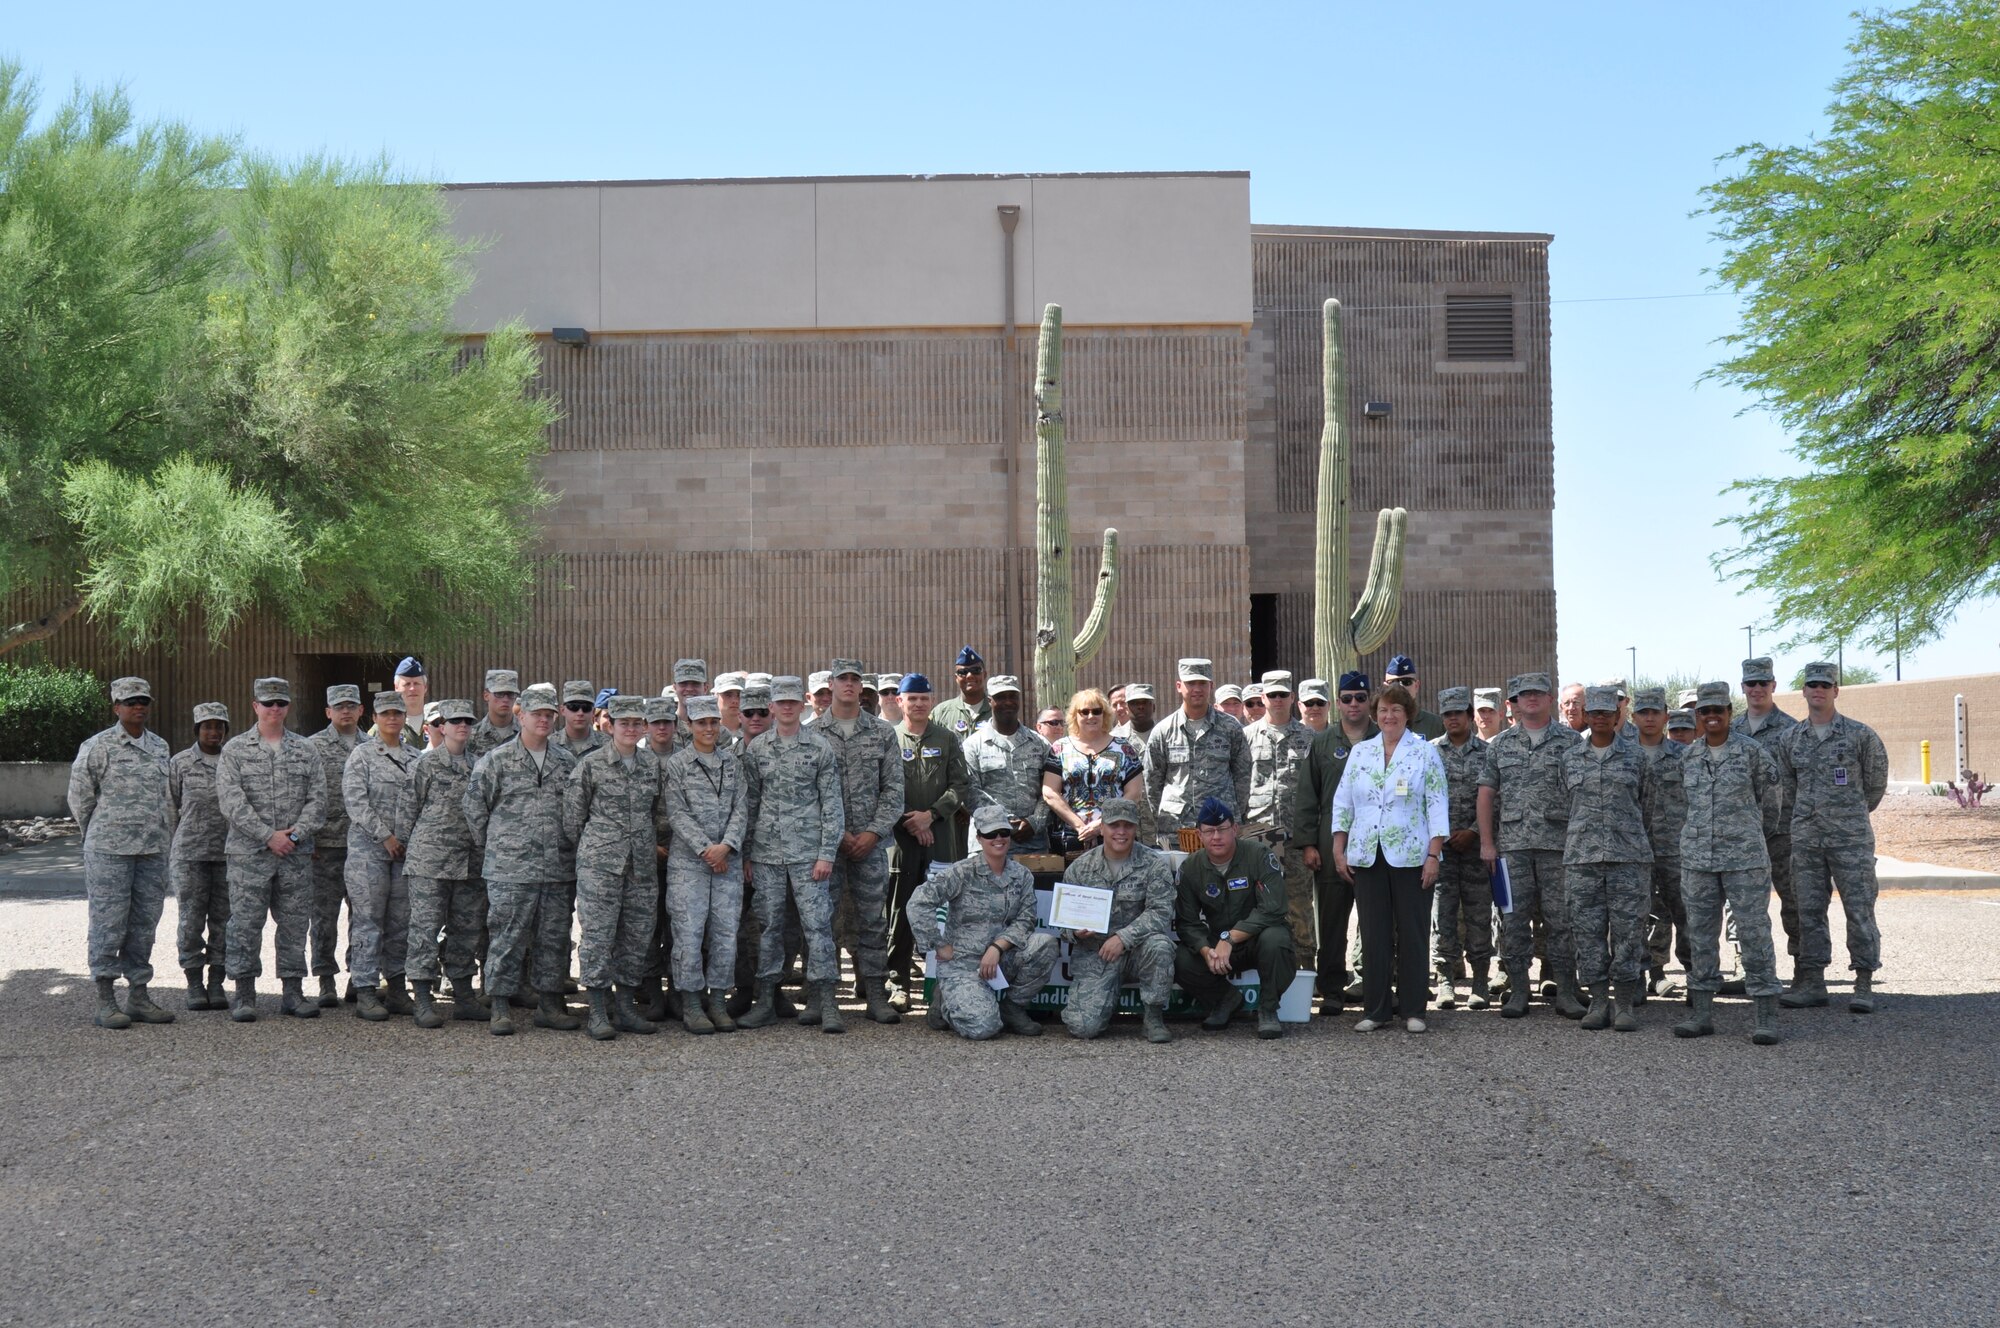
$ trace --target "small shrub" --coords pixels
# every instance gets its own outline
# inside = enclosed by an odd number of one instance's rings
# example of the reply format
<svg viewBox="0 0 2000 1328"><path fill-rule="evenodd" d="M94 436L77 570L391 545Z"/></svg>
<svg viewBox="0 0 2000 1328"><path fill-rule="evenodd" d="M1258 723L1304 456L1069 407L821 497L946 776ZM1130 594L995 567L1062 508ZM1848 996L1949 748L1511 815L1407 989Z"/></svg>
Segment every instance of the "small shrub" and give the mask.
<svg viewBox="0 0 2000 1328"><path fill-rule="evenodd" d="M0 663L0 761L70 761L83 740L113 723L106 685L85 670L40 664L20 665Z"/></svg>

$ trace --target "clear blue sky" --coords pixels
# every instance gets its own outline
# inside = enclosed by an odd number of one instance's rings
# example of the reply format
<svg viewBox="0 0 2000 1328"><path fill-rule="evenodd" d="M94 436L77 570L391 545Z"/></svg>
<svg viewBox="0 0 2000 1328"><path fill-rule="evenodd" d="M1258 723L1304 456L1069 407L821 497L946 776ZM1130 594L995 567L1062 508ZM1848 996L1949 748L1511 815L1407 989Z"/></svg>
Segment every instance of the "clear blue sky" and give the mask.
<svg viewBox="0 0 2000 1328"><path fill-rule="evenodd" d="M1740 392L1699 381L1735 320L1734 297L1711 293L1709 223L1692 213L1721 153L1745 141L1800 141L1814 134L1854 27L1846 5L1822 3L1300 5L1082 4L1005 9L951 5L430 5L409 2L295 10L269 5L15 7L0 40L57 97L74 81L126 83L142 113L179 117L278 153L389 154L411 170L454 180L1039 170L1249 169L1257 222L1551 231L1560 669L1570 678L1622 675L1634 645L1640 670L1734 677L1748 624L1768 622L1766 606L1717 581L1706 555L1727 542L1728 481L1785 467L1785 438ZM2000 605L1964 613L1944 641L1904 656L1906 678L1992 670L2000 650ZM1778 651L1781 679L1816 651Z"/></svg>

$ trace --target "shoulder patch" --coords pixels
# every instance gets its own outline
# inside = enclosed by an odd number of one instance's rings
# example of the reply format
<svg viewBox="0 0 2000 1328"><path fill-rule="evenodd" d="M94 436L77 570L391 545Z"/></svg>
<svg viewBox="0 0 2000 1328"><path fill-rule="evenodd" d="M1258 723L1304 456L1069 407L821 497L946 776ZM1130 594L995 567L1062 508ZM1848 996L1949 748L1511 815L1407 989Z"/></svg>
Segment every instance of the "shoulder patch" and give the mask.
<svg viewBox="0 0 2000 1328"><path fill-rule="evenodd" d="M1219 898L1221 891L1219 886L1215 883L1211 882L1205 889L1204 893L1206 898L1213 899Z"/></svg>

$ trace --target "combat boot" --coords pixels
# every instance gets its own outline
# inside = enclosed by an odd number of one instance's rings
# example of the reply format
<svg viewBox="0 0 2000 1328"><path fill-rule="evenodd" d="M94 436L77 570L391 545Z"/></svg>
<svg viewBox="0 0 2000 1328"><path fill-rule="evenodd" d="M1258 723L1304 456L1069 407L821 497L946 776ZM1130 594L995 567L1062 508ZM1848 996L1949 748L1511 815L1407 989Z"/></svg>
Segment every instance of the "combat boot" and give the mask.
<svg viewBox="0 0 2000 1328"><path fill-rule="evenodd" d="M382 999L385 1009L392 1015L409 1015L414 1013L414 1007L406 991L404 977L400 974L385 977L382 992Z"/></svg>
<svg viewBox="0 0 2000 1328"><path fill-rule="evenodd" d="M158 1006L150 997L145 983L128 984L126 1011L132 1020L149 1024L169 1024L175 1022L176 1015Z"/></svg>
<svg viewBox="0 0 2000 1328"><path fill-rule="evenodd" d="M1017 1002L1003 996L998 1003L998 1010L1003 1027L1009 1032L1023 1037L1040 1037L1043 1033L1043 1027L1031 1017L1026 1009Z"/></svg>
<svg viewBox="0 0 2000 1328"><path fill-rule="evenodd" d="M1204 1029L1217 1030L1226 1028L1233 1016L1245 1004L1242 992L1231 983L1223 995L1203 1021Z"/></svg>
<svg viewBox="0 0 2000 1328"><path fill-rule="evenodd" d="M864 977L859 980L866 1006L866 1017L872 1021L881 1024L894 1024L900 1022L901 1014L889 1004L882 979Z"/></svg>
<svg viewBox="0 0 2000 1328"><path fill-rule="evenodd" d="M1678 1039L1711 1036L1715 1032L1712 1015L1713 992L1690 990L1688 999L1693 1011L1687 1019L1674 1025L1673 1032Z"/></svg>
<svg viewBox="0 0 2000 1328"><path fill-rule="evenodd" d="M366 986L357 988L355 1013L358 1018L371 1022L386 1021L389 1017L389 1012L375 987Z"/></svg>
<svg viewBox="0 0 2000 1328"><path fill-rule="evenodd" d="M469 979L451 979L449 988L453 1011L452 1017L457 1020L471 1021L489 1019L491 1013L489 1005L475 991Z"/></svg>
<svg viewBox="0 0 2000 1328"><path fill-rule="evenodd" d="M647 1018L640 1006L638 989L619 986L612 989L612 1015L614 1026L621 1032L643 1035L654 1035L659 1031L659 1025Z"/></svg>
<svg viewBox="0 0 2000 1328"><path fill-rule="evenodd" d="M1148 1004L1143 1007L1143 1025L1144 1035L1149 1043L1164 1044L1173 1042L1173 1037L1166 1025L1164 1017L1164 1005Z"/></svg>
<svg viewBox="0 0 2000 1328"><path fill-rule="evenodd" d="M1823 966L1796 965L1794 987L1776 998L1786 1008L1812 1008L1825 1007L1830 1003L1825 983Z"/></svg>
<svg viewBox="0 0 2000 1328"><path fill-rule="evenodd" d="M823 1033L837 1034L846 1032L844 1019L834 994L834 982L827 981L811 984L812 992L820 1007L820 1018L819 1025Z"/></svg>
<svg viewBox="0 0 2000 1328"><path fill-rule="evenodd" d="M516 1026L512 1017L509 997L494 994L490 999L489 1030L493 1036L509 1036L516 1032Z"/></svg>
<svg viewBox="0 0 2000 1328"><path fill-rule="evenodd" d="M230 1017L232 1021L243 1023L254 1022L257 1018L255 985L254 978L244 977L236 980L234 990L229 1002Z"/></svg>
<svg viewBox="0 0 2000 1328"><path fill-rule="evenodd" d="M228 1009L228 1003L225 985L225 973L220 965L210 966L207 991L210 1010L222 1011Z"/></svg>
<svg viewBox="0 0 2000 1328"><path fill-rule="evenodd" d="M560 991L541 993L533 1020L537 1027L558 1031L576 1031L582 1026L580 1020L569 1011Z"/></svg>
<svg viewBox="0 0 2000 1328"><path fill-rule="evenodd" d="M799 1012L781 981L774 990L774 1008L775 1016L779 1018L796 1018Z"/></svg>
<svg viewBox="0 0 2000 1328"><path fill-rule="evenodd" d="M351 975L344 986L344 990L341 999L344 1004L355 1004L358 1000L358 990L354 983Z"/></svg>
<svg viewBox="0 0 2000 1328"><path fill-rule="evenodd" d="M690 1034L707 1035L716 1032L716 1027L704 1009L704 1003L696 993L684 993L681 1005L681 1020L685 1028Z"/></svg>
<svg viewBox="0 0 2000 1328"><path fill-rule="evenodd" d="M331 975L319 975L317 1004L324 1009L336 1008L341 1002L335 977Z"/></svg>
<svg viewBox="0 0 2000 1328"><path fill-rule="evenodd" d="M665 978L649 980L641 985L645 992L645 1001L642 1013L650 1021L660 1021L666 1018Z"/></svg>
<svg viewBox="0 0 2000 1328"><path fill-rule="evenodd" d="M934 1031L947 1031L949 1025L944 1006L941 986L934 990L926 1006L925 1021L926 1027Z"/></svg>
<svg viewBox="0 0 2000 1328"><path fill-rule="evenodd" d="M115 992L115 979L101 978L96 980L97 1006L93 1021L97 1027L109 1029L125 1029L130 1027L133 1021L117 1004Z"/></svg>
<svg viewBox="0 0 2000 1328"><path fill-rule="evenodd" d="M722 990L710 989L703 998L704 1007L717 1032L724 1033L736 1031L737 1025L734 1019L729 1013L726 993Z"/></svg>
<svg viewBox="0 0 2000 1328"><path fill-rule="evenodd" d="M1483 1010L1490 1007L1491 997L1486 965L1482 963L1472 966L1467 1003L1468 1008L1474 1010Z"/></svg>
<svg viewBox="0 0 2000 1328"><path fill-rule="evenodd" d="M801 1025L810 1026L819 1024L823 1018L822 999L822 985L830 997L833 984L809 982L805 986L806 1003L796 1016L796 1021Z"/></svg>
<svg viewBox="0 0 2000 1328"><path fill-rule="evenodd" d="M185 1008L191 1012L205 1011L214 1008L209 1000L201 969L197 968L184 970L187 990Z"/></svg>
<svg viewBox="0 0 2000 1328"><path fill-rule="evenodd" d="M751 1004L738 1021L738 1026L747 1029L763 1028L772 1024L776 1020L775 1003L777 984L775 979L758 978L755 984L755 995Z"/></svg>
<svg viewBox="0 0 2000 1328"><path fill-rule="evenodd" d="M1282 1037L1284 1032L1282 1024L1275 1008L1260 1008L1257 1012L1257 1038L1264 1040L1270 1040Z"/></svg>
<svg viewBox="0 0 2000 1328"><path fill-rule="evenodd" d="M442 1028L447 1021L436 1009L434 1001L434 982L427 980L417 979L411 983L414 992L413 1013L416 1026L427 1029Z"/></svg>
<svg viewBox="0 0 2000 1328"><path fill-rule="evenodd" d="M588 1008L586 1031L592 1040L603 1041L614 1040L617 1035L611 1012L611 994L608 989L592 988L587 992Z"/></svg>
<svg viewBox="0 0 2000 1328"><path fill-rule="evenodd" d="M1440 968L1437 975L1436 992L1436 1005L1441 1009L1455 1009L1457 1004L1454 966Z"/></svg>
<svg viewBox="0 0 2000 1328"><path fill-rule="evenodd" d="M1506 974L1507 982L1507 993L1501 1012L1502 1018L1515 1019L1525 1017L1529 1011L1529 990L1525 971L1508 970Z"/></svg>
<svg viewBox="0 0 2000 1328"><path fill-rule="evenodd" d="M1609 988L1605 985L1596 985L1589 990L1589 1005L1581 1019L1580 1028L1589 1031L1602 1031L1609 1026L1611 1017Z"/></svg>
<svg viewBox="0 0 2000 1328"><path fill-rule="evenodd" d="M1581 999L1574 973L1566 973L1559 977L1555 994L1551 1003L1559 1015L1572 1020L1581 1019L1587 1010Z"/></svg>
<svg viewBox="0 0 2000 1328"><path fill-rule="evenodd" d="M1778 1009L1781 999L1776 996L1755 996L1753 1000L1755 1015L1755 1021L1750 1041L1754 1044L1763 1046L1774 1045L1780 1041L1778 1029Z"/></svg>
<svg viewBox="0 0 2000 1328"><path fill-rule="evenodd" d="M1872 986L1872 971L1856 970L1851 994L1848 1003L1849 1012L1859 1014L1872 1014L1875 1010L1876 1004Z"/></svg>
<svg viewBox="0 0 2000 1328"><path fill-rule="evenodd" d="M319 1014L319 1007L316 1001L307 998L303 991L303 977L281 978L281 1014L303 1019L316 1019Z"/></svg>
<svg viewBox="0 0 2000 1328"><path fill-rule="evenodd" d="M1616 1031L1624 1032L1637 1031L1639 1023L1634 1010L1644 989L1644 982L1618 983L1614 988L1613 1027Z"/></svg>

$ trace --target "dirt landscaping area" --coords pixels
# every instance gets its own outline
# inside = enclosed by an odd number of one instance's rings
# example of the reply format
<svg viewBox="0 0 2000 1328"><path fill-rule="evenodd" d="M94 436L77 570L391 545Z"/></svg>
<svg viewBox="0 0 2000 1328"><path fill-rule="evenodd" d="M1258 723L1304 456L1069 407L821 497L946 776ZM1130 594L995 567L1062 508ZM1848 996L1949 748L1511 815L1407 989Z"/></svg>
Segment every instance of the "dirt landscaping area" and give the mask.
<svg viewBox="0 0 2000 1328"><path fill-rule="evenodd" d="M1893 792L1887 795L1872 817L1878 853L1899 859L1981 871L2000 872L2000 798L1976 809L1960 808L1951 798L1925 794Z"/></svg>

